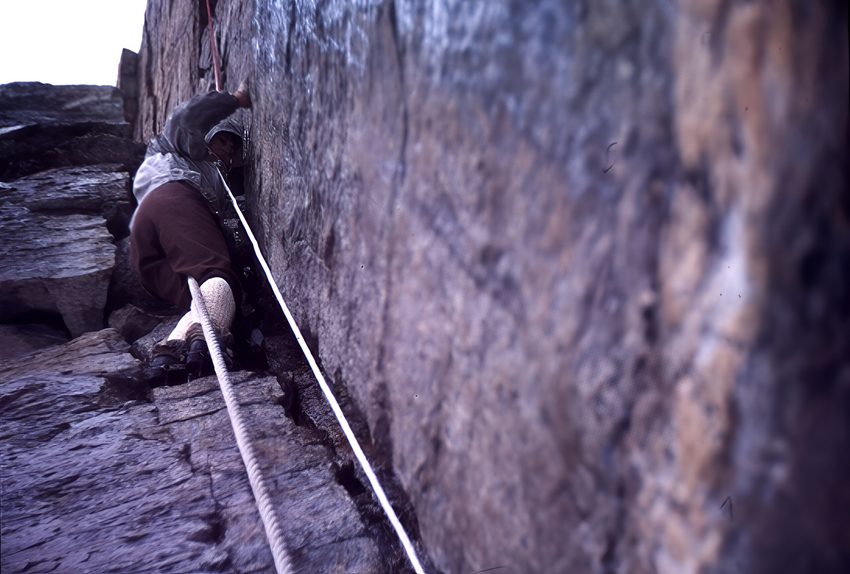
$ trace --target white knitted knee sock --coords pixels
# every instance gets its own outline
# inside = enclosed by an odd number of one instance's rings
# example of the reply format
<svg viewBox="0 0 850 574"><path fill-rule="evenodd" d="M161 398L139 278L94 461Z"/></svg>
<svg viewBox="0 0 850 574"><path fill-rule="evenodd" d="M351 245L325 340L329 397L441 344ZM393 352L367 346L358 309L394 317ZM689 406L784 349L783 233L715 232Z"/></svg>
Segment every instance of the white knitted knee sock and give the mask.
<svg viewBox="0 0 850 574"><path fill-rule="evenodd" d="M201 290L208 313L217 333L221 336L228 334L235 314L235 301L231 288L223 278L214 277L204 282L201 286ZM192 324L200 322L193 302L191 308L179 321L167 339L172 340L176 339L185 340L188 331Z"/></svg>
<svg viewBox="0 0 850 574"><path fill-rule="evenodd" d="M226 280L218 277L214 277L204 282L200 287L208 313L218 335L223 336L228 334L235 315L235 300L231 289Z"/></svg>
<svg viewBox="0 0 850 574"><path fill-rule="evenodd" d="M167 340L175 340L173 339L185 340L187 332L192 323L199 322L195 314L193 306L179 321L171 333L167 338Z"/></svg>

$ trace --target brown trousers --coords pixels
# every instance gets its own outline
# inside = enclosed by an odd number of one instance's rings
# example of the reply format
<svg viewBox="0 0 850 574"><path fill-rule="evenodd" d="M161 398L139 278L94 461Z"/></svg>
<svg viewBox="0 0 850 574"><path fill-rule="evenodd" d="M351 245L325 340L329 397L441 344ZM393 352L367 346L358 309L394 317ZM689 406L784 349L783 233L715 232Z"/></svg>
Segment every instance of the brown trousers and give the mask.
<svg viewBox="0 0 850 574"><path fill-rule="evenodd" d="M193 276L200 284L213 277L220 277L226 280L232 289L237 306L241 299L240 282L232 267L226 243L215 215L209 203L197 189L185 182L170 182L151 191L140 204L135 215L130 238L130 258L131 266L147 290L185 310L189 309L191 298L186 276Z"/></svg>

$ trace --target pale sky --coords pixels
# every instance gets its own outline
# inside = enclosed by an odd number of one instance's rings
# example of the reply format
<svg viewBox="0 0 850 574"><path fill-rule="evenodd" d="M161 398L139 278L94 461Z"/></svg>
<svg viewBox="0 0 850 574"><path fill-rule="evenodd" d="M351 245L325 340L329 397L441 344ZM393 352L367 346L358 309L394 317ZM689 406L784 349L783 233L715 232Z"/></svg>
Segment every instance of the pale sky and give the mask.
<svg viewBox="0 0 850 574"><path fill-rule="evenodd" d="M0 0L0 84L16 81L38 81L57 85L68 84L115 85L122 47L139 52L147 0Z"/></svg>

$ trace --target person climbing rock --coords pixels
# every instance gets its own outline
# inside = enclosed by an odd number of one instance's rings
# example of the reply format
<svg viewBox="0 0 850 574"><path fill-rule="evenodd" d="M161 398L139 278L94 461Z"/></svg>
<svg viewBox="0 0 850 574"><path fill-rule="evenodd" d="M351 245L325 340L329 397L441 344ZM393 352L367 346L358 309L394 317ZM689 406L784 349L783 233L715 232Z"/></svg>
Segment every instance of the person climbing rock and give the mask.
<svg viewBox="0 0 850 574"><path fill-rule="evenodd" d="M200 370L208 353L199 320L186 278L191 275L198 281L207 309L220 341L225 348L232 349L230 330L241 294L239 277L232 267L230 255L219 217L231 204L218 172L224 175L241 162L242 133L231 117L238 108L252 108L246 80L233 94L223 91L200 94L179 105L168 118L162 132L149 143L145 159L136 174L132 191L139 203L131 221L130 260L132 268L148 291L186 311L172 332L153 348L151 366L168 369L185 367L192 372Z"/></svg>

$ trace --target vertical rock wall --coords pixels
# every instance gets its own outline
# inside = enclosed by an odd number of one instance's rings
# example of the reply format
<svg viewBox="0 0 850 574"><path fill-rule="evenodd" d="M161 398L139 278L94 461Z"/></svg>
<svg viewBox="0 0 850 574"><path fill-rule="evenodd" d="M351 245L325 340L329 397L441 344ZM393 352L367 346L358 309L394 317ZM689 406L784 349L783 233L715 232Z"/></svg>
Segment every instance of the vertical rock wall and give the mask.
<svg viewBox="0 0 850 574"><path fill-rule="evenodd" d="M277 280L301 326L315 342L324 368L366 414L373 440L400 477L415 507L423 539L437 567L451 574L500 567L513 572L712 572L839 571L848 564L848 468L850 376L850 244L848 176L848 57L846 5L837 3L683 1L501 2L404 1L236 3L222 0L214 6L228 90L250 76L253 100L248 191L252 214ZM212 85L204 5L150 1L140 59L140 107L136 137L149 140L178 102Z"/></svg>

